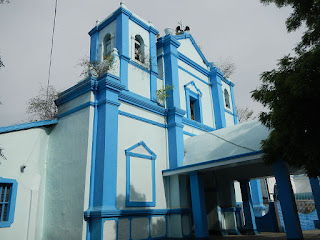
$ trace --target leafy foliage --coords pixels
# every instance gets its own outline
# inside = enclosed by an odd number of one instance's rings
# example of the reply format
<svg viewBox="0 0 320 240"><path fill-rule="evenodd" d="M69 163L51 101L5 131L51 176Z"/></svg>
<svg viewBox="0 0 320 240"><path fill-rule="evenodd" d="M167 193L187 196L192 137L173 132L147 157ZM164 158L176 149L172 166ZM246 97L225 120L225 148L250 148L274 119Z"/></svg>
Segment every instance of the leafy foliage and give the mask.
<svg viewBox="0 0 320 240"><path fill-rule="evenodd" d="M163 103L166 98L170 96L168 93L168 91L173 90L174 88L174 86L168 85L168 84L166 85L162 88L158 90L157 91L157 99L159 103Z"/></svg>
<svg viewBox="0 0 320 240"><path fill-rule="evenodd" d="M267 163L271 163L280 158L286 161L293 167L305 169L309 176L320 176L320 150L319 146L320 138L320 128L317 119L317 111L320 101L320 68L319 64L320 58L320 20L319 16L320 6L320 2L309 0L303 1L281 0L260 0L264 3L274 2L279 7L289 5L293 7L293 12L286 22L288 31L297 30L304 22L308 29L304 34L301 41L295 49L295 57L288 55L279 60L277 69L265 72L261 75L262 85L257 89L252 92L252 97L266 107L271 111L261 113L259 117L260 121L272 130L268 138L263 143L262 149L264 153L264 159Z"/></svg>
<svg viewBox="0 0 320 240"><path fill-rule="evenodd" d="M307 29L303 36L302 35L302 40L299 44L296 49L298 52L306 50L310 47L320 44L320 1L316 0L261 0L262 3L267 4L274 3L280 8L285 6L289 6L293 8L293 12L286 21L286 26L288 31L291 32L296 30L304 24L306 25Z"/></svg>
<svg viewBox="0 0 320 240"><path fill-rule="evenodd" d="M53 119L57 117L58 111L58 110L54 102L58 97L58 93L56 89L52 86L50 85L46 88L42 86L40 86L39 90L38 95L30 99L27 103L27 108L26 112L33 115L30 119L32 121L37 121L42 120Z"/></svg>

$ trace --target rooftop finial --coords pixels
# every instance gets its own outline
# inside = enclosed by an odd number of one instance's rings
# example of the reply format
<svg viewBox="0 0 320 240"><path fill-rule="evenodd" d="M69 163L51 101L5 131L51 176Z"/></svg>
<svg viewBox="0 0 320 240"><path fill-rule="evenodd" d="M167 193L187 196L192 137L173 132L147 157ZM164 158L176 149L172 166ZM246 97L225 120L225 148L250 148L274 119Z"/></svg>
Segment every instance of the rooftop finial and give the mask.
<svg viewBox="0 0 320 240"><path fill-rule="evenodd" d="M121 8L122 7L126 7L124 2L122 0L120 3Z"/></svg>

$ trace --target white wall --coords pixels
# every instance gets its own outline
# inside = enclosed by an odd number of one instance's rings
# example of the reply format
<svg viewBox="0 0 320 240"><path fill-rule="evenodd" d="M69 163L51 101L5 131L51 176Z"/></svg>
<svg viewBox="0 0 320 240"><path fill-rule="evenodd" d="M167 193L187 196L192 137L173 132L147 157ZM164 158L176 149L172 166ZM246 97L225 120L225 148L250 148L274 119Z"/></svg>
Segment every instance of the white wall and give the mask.
<svg viewBox="0 0 320 240"><path fill-rule="evenodd" d="M93 112L93 107L88 107L62 118L61 118L51 134L50 139L48 153L47 174L45 204L45 210L44 233L43 239L68 239L72 240L85 239L86 231L86 223L83 219L83 212L88 208L91 162L92 142ZM68 103L74 107L82 102L75 101ZM94 98L89 94L91 102Z"/></svg>
<svg viewBox="0 0 320 240"><path fill-rule="evenodd" d="M46 160L49 134L51 129L42 127L43 128L35 128L0 134L0 145L4 150L7 160L1 159L0 172L0 176L4 178L14 179L18 182L16 203L15 208L14 221L10 227L6 228L0 228L0 235L2 240L23 239L41 239L41 235L43 219L43 204ZM26 166L23 173L19 170L22 165Z"/></svg>
<svg viewBox="0 0 320 240"><path fill-rule="evenodd" d="M117 207L121 209L125 208L126 186L126 159L125 150L143 140L147 146L157 155L155 162L155 172L156 194L156 204L155 208L159 209L163 209L167 208L166 203L162 171L163 170L168 168L167 147L167 130L164 128L130 118L125 116L119 115L118 153L117 189ZM149 112L123 103L121 103L119 109L128 113L134 114L156 122L164 124L164 117ZM150 176L145 172L147 168L134 168L135 175L146 176L149 180ZM150 190L150 186L146 184L146 189L142 192L149 201L150 193L145 192ZM135 188L140 188L141 186Z"/></svg>
<svg viewBox="0 0 320 240"><path fill-rule="evenodd" d="M203 61L201 57L198 53L190 40L191 39L182 39L178 41L181 43L181 44L178 49L178 51L186 56L191 59L202 67L204 67L206 70L207 68L206 64Z"/></svg>

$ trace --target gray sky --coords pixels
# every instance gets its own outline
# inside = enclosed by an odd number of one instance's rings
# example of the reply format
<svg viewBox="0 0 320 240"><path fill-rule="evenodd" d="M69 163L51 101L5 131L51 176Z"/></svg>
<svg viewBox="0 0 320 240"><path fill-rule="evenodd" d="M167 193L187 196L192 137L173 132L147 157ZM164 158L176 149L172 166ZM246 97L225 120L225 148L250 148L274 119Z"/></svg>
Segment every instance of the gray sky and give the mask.
<svg viewBox="0 0 320 240"><path fill-rule="evenodd" d="M202 50L208 61L216 61L229 57L237 66L236 73L230 77L235 84L235 96L237 105L241 107L248 107L258 114L262 109L260 104L252 101L250 92L260 85L260 74L264 71L273 69L276 65L277 60L290 52L300 39L302 31L288 34L285 27L285 20L291 12L290 8L278 9L273 5L265 6L261 4L259 0L174 0L163 0L159 1L145 0L124 1L128 9L146 20L150 20L162 36L164 28L169 27L175 28L180 20L191 28L191 33ZM0 100L3 104L0 108L0 127L23 122L27 120L28 116L25 112L27 100L36 95L40 84L47 85L49 60L55 0L10 0L10 4L0 4L0 54L5 65L0 71ZM119 7L119 1L103 0L58 0L58 4L50 83L59 91L64 90L79 82L81 69L76 66L80 59L89 55L89 45L90 39L88 33L95 24L96 20L102 20Z"/></svg>

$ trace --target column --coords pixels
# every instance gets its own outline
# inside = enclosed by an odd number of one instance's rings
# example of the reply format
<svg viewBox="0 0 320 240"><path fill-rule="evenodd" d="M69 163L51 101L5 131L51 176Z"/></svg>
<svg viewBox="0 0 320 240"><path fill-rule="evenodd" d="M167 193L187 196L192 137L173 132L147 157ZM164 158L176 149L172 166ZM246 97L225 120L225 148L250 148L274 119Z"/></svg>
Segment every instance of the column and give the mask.
<svg viewBox="0 0 320 240"><path fill-rule="evenodd" d="M156 102L157 100L157 78L158 74L157 57L157 56L156 35L159 33L155 28L151 27L150 28L149 36L150 50L150 98L151 100Z"/></svg>
<svg viewBox="0 0 320 240"><path fill-rule="evenodd" d="M234 85L235 84L231 83L230 88L231 96L232 106L234 119L234 123L235 125L238 124L238 118L236 108L235 99L234 92L233 87L234 89Z"/></svg>
<svg viewBox="0 0 320 240"><path fill-rule="evenodd" d="M218 129L226 127L225 111L224 107L224 103L223 96L221 79L224 75L215 67L211 67L210 72L210 79L212 96L213 106L215 119L215 123L216 129Z"/></svg>
<svg viewBox="0 0 320 240"><path fill-rule="evenodd" d="M173 86L173 89L168 92L168 96L166 99L166 103L168 110L167 122L168 130L169 159L169 167L174 168L182 166L184 155L183 128L182 119L185 114L184 110L180 109L180 100L179 85L177 49L181 45L171 34L165 36L158 41L158 47L163 47L164 55L165 84L168 85Z"/></svg>
<svg viewBox="0 0 320 240"><path fill-rule="evenodd" d="M318 218L319 219L314 221L315 225L316 228L320 228L320 219L319 221L320 215L320 188L319 181L318 177L314 178L309 178L309 180L311 187L314 199L316 211L317 211Z"/></svg>
<svg viewBox="0 0 320 240"><path fill-rule="evenodd" d="M245 230L248 234L252 234L253 235L258 234L257 228L256 225L255 218L253 210L251 195L250 190L249 180L248 179L244 179L239 181L240 183L241 193L242 197L244 214L245 220Z"/></svg>
<svg viewBox="0 0 320 240"><path fill-rule="evenodd" d="M260 179L253 179L255 180L250 180L251 193L253 208L253 210L255 214L255 216L260 217L264 214L266 208L263 204L263 200L261 188Z"/></svg>
<svg viewBox="0 0 320 240"><path fill-rule="evenodd" d="M286 232L287 239L293 240L298 240L303 239L302 231L297 211L297 209L293 192L288 168L287 164L283 160L279 160L273 164L273 169L278 189L278 197L280 201Z"/></svg>
<svg viewBox="0 0 320 240"><path fill-rule="evenodd" d="M129 52L129 17L131 13L125 8L121 5L120 10L119 8L120 13L117 17L116 20L116 47L119 53L120 63L120 78L121 84L125 85L125 89L128 89L128 63L130 59Z"/></svg>
<svg viewBox="0 0 320 240"><path fill-rule="evenodd" d="M202 176L197 172L193 172L189 174L190 180L191 197L192 203L193 220L195 228L194 227L195 232L195 236L197 239L202 238L209 238L207 219L206 206L204 188Z"/></svg>
<svg viewBox="0 0 320 240"><path fill-rule="evenodd" d="M93 182L90 197L90 207L87 211L94 211L100 216L102 216L103 211L116 210L117 196L117 162L118 140L118 108L120 104L118 98L120 91L124 89L124 86L119 83L119 79L115 80L111 75L107 74L104 77L98 80L98 86L96 103L97 107L95 119L96 131L94 135L93 144L94 157L92 166L94 166L91 178ZM90 238L91 239L101 240L103 232L103 217L98 217L89 220Z"/></svg>

